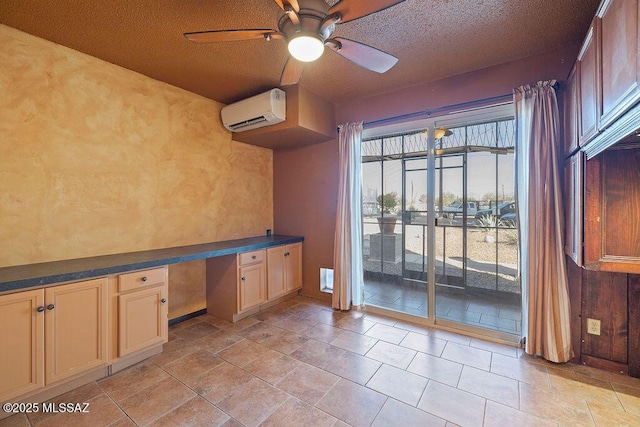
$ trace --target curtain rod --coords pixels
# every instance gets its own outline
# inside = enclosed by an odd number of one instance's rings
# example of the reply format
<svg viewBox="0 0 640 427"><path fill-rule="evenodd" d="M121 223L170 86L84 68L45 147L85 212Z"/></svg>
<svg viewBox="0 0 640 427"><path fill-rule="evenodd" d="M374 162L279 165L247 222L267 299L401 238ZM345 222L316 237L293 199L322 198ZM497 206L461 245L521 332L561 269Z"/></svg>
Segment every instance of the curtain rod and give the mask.
<svg viewBox="0 0 640 427"><path fill-rule="evenodd" d="M368 127L387 123L422 116L430 117L434 113L473 106L490 102L506 100L507 99L512 99L513 94L505 94L503 95L495 96L482 99L449 105L432 109L409 113L377 120L366 122L363 123L363 127ZM556 81L553 85L554 90L558 90L560 84ZM339 134L339 127L338 132Z"/></svg>

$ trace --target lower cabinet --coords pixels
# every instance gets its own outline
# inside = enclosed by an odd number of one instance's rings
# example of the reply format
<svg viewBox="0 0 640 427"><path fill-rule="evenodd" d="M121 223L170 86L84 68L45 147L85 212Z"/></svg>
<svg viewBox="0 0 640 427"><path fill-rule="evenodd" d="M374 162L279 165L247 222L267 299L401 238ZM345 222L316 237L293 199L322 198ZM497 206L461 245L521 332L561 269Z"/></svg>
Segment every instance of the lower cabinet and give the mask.
<svg viewBox="0 0 640 427"><path fill-rule="evenodd" d="M145 353L167 341L167 267L47 287L40 289L0 295L0 402L12 401L27 398L37 401L38 397L66 387L61 393L90 381L107 376L110 364L119 363L121 367L136 363Z"/></svg>
<svg viewBox="0 0 640 427"><path fill-rule="evenodd" d="M302 243L294 243L239 254L207 259L207 313L229 321L234 322L252 314L256 313L282 298L292 294L302 287Z"/></svg>
<svg viewBox="0 0 640 427"><path fill-rule="evenodd" d="M0 341L2 345L0 349L0 401L5 401L39 389L107 364L107 278L103 278L0 296Z"/></svg>
<svg viewBox="0 0 640 427"><path fill-rule="evenodd" d="M167 317L168 311L167 297L168 289L168 270L166 267L142 271L118 275L118 356L123 357L147 348L167 342L168 338L168 321Z"/></svg>

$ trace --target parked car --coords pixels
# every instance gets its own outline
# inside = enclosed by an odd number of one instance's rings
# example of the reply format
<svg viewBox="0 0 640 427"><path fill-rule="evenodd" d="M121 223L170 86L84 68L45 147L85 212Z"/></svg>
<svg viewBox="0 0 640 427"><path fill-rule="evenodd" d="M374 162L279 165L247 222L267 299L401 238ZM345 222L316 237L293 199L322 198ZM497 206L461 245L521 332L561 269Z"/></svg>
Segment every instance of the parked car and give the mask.
<svg viewBox="0 0 640 427"><path fill-rule="evenodd" d="M447 206L443 207L442 211L440 214L441 217L453 219L457 216L462 216L464 213L465 205L461 202L455 202ZM466 214L470 217L475 215L478 211L478 202L466 202Z"/></svg>
<svg viewBox="0 0 640 427"><path fill-rule="evenodd" d="M511 212L505 214L501 216L500 220L503 225L507 227L514 227L516 224L516 214L515 212Z"/></svg>
<svg viewBox="0 0 640 427"><path fill-rule="evenodd" d="M475 215L475 219L481 219L490 215L497 217L498 219L502 218L506 214L515 213L515 201L505 201L492 208L488 209L479 210Z"/></svg>

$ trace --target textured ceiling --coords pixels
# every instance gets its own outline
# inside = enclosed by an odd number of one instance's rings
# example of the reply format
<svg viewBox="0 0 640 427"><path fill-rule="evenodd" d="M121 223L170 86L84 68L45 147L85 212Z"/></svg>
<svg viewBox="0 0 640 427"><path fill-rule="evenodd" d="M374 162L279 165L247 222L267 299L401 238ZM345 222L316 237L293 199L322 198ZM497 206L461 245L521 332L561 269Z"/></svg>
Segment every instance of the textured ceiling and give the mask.
<svg viewBox="0 0 640 427"><path fill-rule="evenodd" d="M277 86L288 53L284 42L257 40L201 45L190 43L183 36L183 32L245 28L277 28L277 20L282 12L273 0L4 0L0 0L0 23L60 44L226 104ZM362 69L327 49L319 60L306 66L300 84L333 103L385 92L506 62L554 49L561 45L582 40L598 5L599 0L408 0L387 10L337 26L335 35L360 41L399 57L397 65L384 75Z"/></svg>

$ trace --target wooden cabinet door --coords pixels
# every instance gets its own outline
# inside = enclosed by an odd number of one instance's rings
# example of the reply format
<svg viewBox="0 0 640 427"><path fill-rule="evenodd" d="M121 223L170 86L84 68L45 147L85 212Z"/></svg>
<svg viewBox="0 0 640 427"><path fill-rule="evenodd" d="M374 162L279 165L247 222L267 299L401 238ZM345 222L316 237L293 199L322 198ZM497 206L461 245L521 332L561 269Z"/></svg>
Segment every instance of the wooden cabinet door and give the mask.
<svg viewBox="0 0 640 427"><path fill-rule="evenodd" d="M294 243L286 246L285 258L286 272L285 276L286 282L286 290L291 291L302 287L302 243Z"/></svg>
<svg viewBox="0 0 640 427"><path fill-rule="evenodd" d="M157 286L121 295L118 297L119 317L119 344L118 356L122 357L154 345L167 342L167 333L168 325L167 314L168 310L167 297L167 287L166 283L162 286Z"/></svg>
<svg viewBox="0 0 640 427"><path fill-rule="evenodd" d="M99 366L106 365L107 357L107 278L101 278L92 280L53 287L45 289L45 368L47 385Z"/></svg>
<svg viewBox="0 0 640 427"><path fill-rule="evenodd" d="M578 120L577 91L577 81L576 70L574 67L568 78L563 95L563 104L564 146L564 154L567 156L574 152L578 147L578 129L577 124Z"/></svg>
<svg viewBox="0 0 640 427"><path fill-rule="evenodd" d="M598 132L597 123L599 115L599 99L598 90L599 84L598 57L596 38L598 27L598 20L596 18L590 28L578 57L577 65L578 69L578 79L579 131L579 144L582 146L589 142Z"/></svg>
<svg viewBox="0 0 640 427"><path fill-rule="evenodd" d="M640 70L638 0L604 0L597 15L600 20L600 40L602 96L602 110L599 118L600 128L602 129L610 124L640 100Z"/></svg>
<svg viewBox="0 0 640 427"><path fill-rule="evenodd" d="M287 285L285 281L285 266L286 256L285 258L286 249L285 244L281 246L274 247L267 249L267 299L270 300L286 293L287 289Z"/></svg>
<svg viewBox="0 0 640 427"><path fill-rule="evenodd" d="M44 312L39 312L38 308L44 309L44 290L38 290L0 296L0 402L6 401L44 386Z"/></svg>
<svg viewBox="0 0 640 427"><path fill-rule="evenodd" d="M565 161L565 199L564 203L565 209L565 252L578 266L582 266L582 248L583 236L582 232L583 222L583 175L584 153L578 152Z"/></svg>
<svg viewBox="0 0 640 427"><path fill-rule="evenodd" d="M241 312L257 305L265 301L265 266L263 262L239 268L238 289L238 312Z"/></svg>

